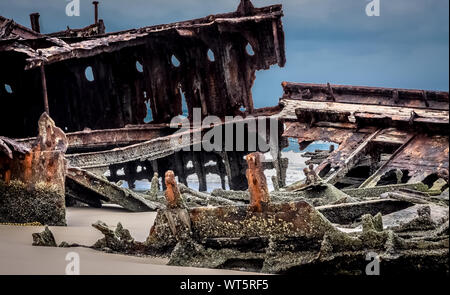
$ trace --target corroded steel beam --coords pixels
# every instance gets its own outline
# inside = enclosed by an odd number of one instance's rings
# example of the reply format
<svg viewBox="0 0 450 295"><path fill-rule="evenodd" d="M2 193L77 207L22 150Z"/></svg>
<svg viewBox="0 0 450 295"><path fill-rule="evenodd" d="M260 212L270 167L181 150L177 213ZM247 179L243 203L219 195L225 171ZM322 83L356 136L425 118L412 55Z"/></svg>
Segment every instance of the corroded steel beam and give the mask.
<svg viewBox="0 0 450 295"><path fill-rule="evenodd" d="M118 164L138 160L153 160L165 157L184 148L202 144L204 142L203 135L210 130L212 126L191 129L179 130L174 128L173 131L177 131L177 133L159 137L123 147L102 151L83 153L71 154L65 155L71 166L87 169L102 167L106 167L112 164ZM254 120L253 116L248 118L239 119L223 122L214 126L218 128L222 128L223 133L227 125L242 124L247 124Z"/></svg>
<svg viewBox="0 0 450 295"><path fill-rule="evenodd" d="M449 104L449 96L448 92L439 91L408 89L403 89L374 87L358 86L319 84L300 83L282 82L284 92L283 99L290 99L312 101L332 101L344 103L370 105L393 106L402 107L431 109L444 110L448 110ZM330 88L335 99L331 99Z"/></svg>
<svg viewBox="0 0 450 295"><path fill-rule="evenodd" d="M146 125L140 125L128 126L125 128L98 130L86 130L69 133L65 133L68 141L69 149L81 149L100 148L115 147L124 145L128 145L150 140L162 136L166 135L174 131L174 129L170 129L168 124L150 124ZM26 139L17 139L16 141L24 144L28 146L36 139L34 138L28 138Z"/></svg>
<svg viewBox="0 0 450 295"><path fill-rule="evenodd" d="M202 143L202 138L197 134L202 134L203 130L200 129L196 130L190 130L185 132L167 136L159 137L143 142L131 145L121 148L117 148L109 150L103 151L83 153L65 155L72 167L76 167L88 169L103 167L107 167L112 164L118 164L141 159L152 160L164 157L172 154L179 149ZM190 137L189 141L178 141L183 134Z"/></svg>
<svg viewBox="0 0 450 295"><path fill-rule="evenodd" d="M294 102L295 108L295 114L300 122L308 124L308 126L316 126L314 125L324 126L326 122L335 123L331 126L336 126L336 122L348 124L354 123L357 127L371 126L390 127L397 127L403 129L413 129L419 132L423 130L443 133L448 130L449 122L449 110L436 110L417 108L376 105L365 105L350 103L343 103L319 101L313 101L299 100Z"/></svg>
<svg viewBox="0 0 450 295"><path fill-rule="evenodd" d="M115 184L110 182L103 178L84 170L70 167L66 177L67 189L66 194L82 202L90 204L95 203L99 205L96 207L101 207L101 201L117 204L131 211L138 212L149 211L164 208L166 207L162 204L147 200L138 194L126 189L121 188Z"/></svg>

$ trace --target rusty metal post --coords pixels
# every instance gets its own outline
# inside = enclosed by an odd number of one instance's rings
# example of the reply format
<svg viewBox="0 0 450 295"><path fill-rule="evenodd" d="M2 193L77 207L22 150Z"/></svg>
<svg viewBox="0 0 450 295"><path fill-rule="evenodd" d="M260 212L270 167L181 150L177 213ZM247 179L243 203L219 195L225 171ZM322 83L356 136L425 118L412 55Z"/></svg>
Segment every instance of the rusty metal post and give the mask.
<svg viewBox="0 0 450 295"><path fill-rule="evenodd" d="M46 78L44 64L41 64L40 68L41 72L41 79L43 95L45 112L49 115L50 115L49 111L48 96Z"/></svg>
<svg viewBox="0 0 450 295"><path fill-rule="evenodd" d="M248 181L248 189L250 196L250 210L257 212L262 212L265 206L270 203L270 197L265 176L263 172L262 162L264 155L258 152L250 154L246 156L246 160L248 165L248 168L246 172L246 176Z"/></svg>
<svg viewBox="0 0 450 295"><path fill-rule="evenodd" d="M38 33L40 33L40 25L39 20L40 14L38 13L32 13L31 15L30 13L30 18L31 26L32 30Z"/></svg>
<svg viewBox="0 0 450 295"><path fill-rule="evenodd" d="M178 187L177 181L176 181L174 172L172 170L168 170L165 174L165 182L166 186L165 197L167 201L167 207L171 209L180 208L185 208L184 202Z"/></svg>
<svg viewBox="0 0 450 295"><path fill-rule="evenodd" d="M99 1L93 1L92 4L93 2L95 13L95 24L99 23L98 22L98 7Z"/></svg>

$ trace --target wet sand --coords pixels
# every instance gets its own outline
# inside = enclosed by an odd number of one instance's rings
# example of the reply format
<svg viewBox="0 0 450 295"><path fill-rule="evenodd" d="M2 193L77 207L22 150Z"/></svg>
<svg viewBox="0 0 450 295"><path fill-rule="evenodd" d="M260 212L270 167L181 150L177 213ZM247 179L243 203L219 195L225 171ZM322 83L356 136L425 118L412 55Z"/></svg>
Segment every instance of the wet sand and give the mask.
<svg viewBox="0 0 450 295"><path fill-rule="evenodd" d="M0 275L8 274L12 275L21 274L64 275L68 263L65 259L68 252L77 252L80 257L80 273L87 275L125 274L130 275L206 275L231 274L250 274L237 271L206 269L200 268L167 266L168 259L148 257L144 258L117 254L105 253L86 248L61 248L32 246L32 233L42 231L45 227L27 226L12 226L0 225ZM90 225L97 220L101 220L111 226L116 226L119 220L125 228L129 229L132 236L139 241L145 240L156 215L156 212L136 213L131 213L120 208L116 207L97 209L85 207L86 208L67 208L67 227L49 227L53 233L58 244L63 241L85 245L91 245L103 236Z"/></svg>

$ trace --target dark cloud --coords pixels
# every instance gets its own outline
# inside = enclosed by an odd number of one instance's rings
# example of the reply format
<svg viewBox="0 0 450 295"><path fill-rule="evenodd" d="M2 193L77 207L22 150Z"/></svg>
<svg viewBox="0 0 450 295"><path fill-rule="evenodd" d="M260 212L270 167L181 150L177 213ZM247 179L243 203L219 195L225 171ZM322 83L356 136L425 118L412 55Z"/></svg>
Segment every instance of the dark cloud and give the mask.
<svg viewBox="0 0 450 295"><path fill-rule="evenodd" d="M281 95L281 80L292 81L322 83L326 82L362 85L443 90L448 90L449 86L449 11L449 0L381 0L381 17L367 17L364 10L369 0L252 0L256 7L279 3L283 3L285 15L283 20L286 36L287 66L282 69L274 67L269 71L258 72L254 88L254 99L257 106L274 105ZM239 0L214 1L210 0L100 0L100 17L104 19L109 32L200 17L211 14L233 11L237 7ZM64 11L68 0L1 0L0 5L0 14L26 25L30 24L28 14L36 11L40 12L43 32L50 32L65 29L67 25L71 27L83 27L93 22L93 10L91 0L81 0L81 17L67 17Z"/></svg>

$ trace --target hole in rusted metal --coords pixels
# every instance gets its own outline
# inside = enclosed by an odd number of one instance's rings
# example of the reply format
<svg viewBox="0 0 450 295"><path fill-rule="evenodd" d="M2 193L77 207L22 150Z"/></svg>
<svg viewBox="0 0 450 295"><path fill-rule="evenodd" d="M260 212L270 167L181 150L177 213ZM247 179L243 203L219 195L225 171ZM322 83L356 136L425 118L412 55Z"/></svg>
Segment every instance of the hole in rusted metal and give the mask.
<svg viewBox="0 0 450 295"><path fill-rule="evenodd" d="M89 67L86 67L85 72L85 76L87 80L91 82L95 80L94 77L93 70L91 66L87 66Z"/></svg>
<svg viewBox="0 0 450 295"><path fill-rule="evenodd" d="M319 172L319 176L323 178L331 171L331 164L329 163L325 166L326 167Z"/></svg>
<svg viewBox="0 0 450 295"><path fill-rule="evenodd" d="M215 60L215 56L214 53L210 48L207 53L208 59L212 62L216 61Z"/></svg>
<svg viewBox="0 0 450 295"><path fill-rule="evenodd" d="M302 170L312 164L314 165L314 169L328 157L339 145L333 142L319 141L306 142L302 141L299 143L298 139L289 137L288 140L288 146L281 151L281 156L288 159L287 175L291 175L286 180L287 185L300 181L306 177L302 171ZM327 165L326 167L319 171L319 176L323 177L331 171L331 165Z"/></svg>
<svg viewBox="0 0 450 295"><path fill-rule="evenodd" d="M244 268L249 271L260 271L262 268L264 263L264 259L245 259L233 258L225 261L221 266L221 268L228 269L232 269L239 270L243 268Z"/></svg>
<svg viewBox="0 0 450 295"><path fill-rule="evenodd" d="M146 117L144 119L144 123L151 123L149 122L153 121L151 105L150 100L151 99L144 101L146 108ZM146 98L147 96L145 90L144 93L144 97Z"/></svg>
<svg viewBox="0 0 450 295"><path fill-rule="evenodd" d="M143 65L138 61L136 61L136 67L137 71L142 73L143 71Z"/></svg>
<svg viewBox="0 0 450 295"><path fill-rule="evenodd" d="M249 42L246 47L246 51L248 55L253 56L255 55L255 53L251 44Z"/></svg>
<svg viewBox="0 0 450 295"><path fill-rule="evenodd" d="M173 66L178 67L181 65L181 64L178 58L174 55L172 55L171 60Z"/></svg>
<svg viewBox="0 0 450 295"><path fill-rule="evenodd" d="M182 100L182 116L188 117L189 113L187 102L184 91L182 89L180 85L179 90Z"/></svg>
<svg viewBox="0 0 450 295"><path fill-rule="evenodd" d="M410 176L409 175L409 171L405 169L402 170L398 169L391 169L383 175L380 179L377 184L377 186L386 185L398 184L405 183L412 177Z"/></svg>
<svg viewBox="0 0 450 295"><path fill-rule="evenodd" d="M439 179L439 177L436 173L432 173L434 174L431 174L426 177L425 178L425 179L421 182L425 184L430 188L431 188L435 182Z"/></svg>
<svg viewBox="0 0 450 295"><path fill-rule="evenodd" d="M349 188L356 188L360 186L372 173L371 172L372 170L370 166L366 165L360 165L351 169L345 176L345 177L335 184L335 187L340 189Z"/></svg>
<svg viewBox="0 0 450 295"><path fill-rule="evenodd" d="M9 84L5 84L4 86L7 93L12 94L13 92L11 86Z"/></svg>

